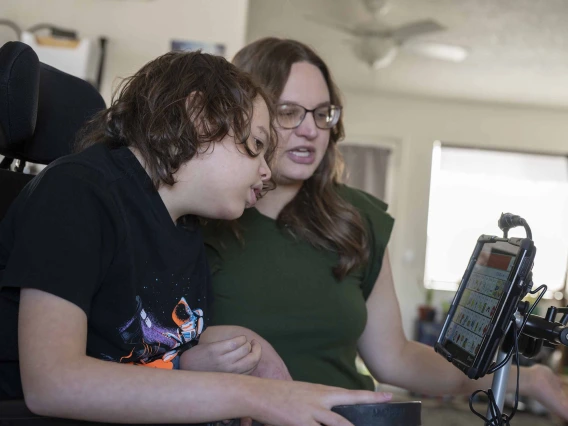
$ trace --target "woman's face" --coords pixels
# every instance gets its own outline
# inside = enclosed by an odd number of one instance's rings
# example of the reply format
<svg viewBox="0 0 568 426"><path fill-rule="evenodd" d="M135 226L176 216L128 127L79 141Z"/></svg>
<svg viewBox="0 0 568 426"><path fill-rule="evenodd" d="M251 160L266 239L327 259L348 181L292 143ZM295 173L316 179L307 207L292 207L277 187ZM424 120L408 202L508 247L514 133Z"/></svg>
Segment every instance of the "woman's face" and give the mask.
<svg viewBox="0 0 568 426"><path fill-rule="evenodd" d="M321 162L328 147L330 136L330 130L318 128L314 120L314 114L318 116L318 111L308 112L299 126L293 129L285 129L278 123L288 119L285 115L298 106L310 110L330 104L330 94L325 80L320 70L315 66L306 62L299 62L292 65L288 80L278 102L277 119L277 128L279 141L273 168L273 177L278 184L289 184L300 183L310 178ZM290 108L282 107L290 104Z"/></svg>

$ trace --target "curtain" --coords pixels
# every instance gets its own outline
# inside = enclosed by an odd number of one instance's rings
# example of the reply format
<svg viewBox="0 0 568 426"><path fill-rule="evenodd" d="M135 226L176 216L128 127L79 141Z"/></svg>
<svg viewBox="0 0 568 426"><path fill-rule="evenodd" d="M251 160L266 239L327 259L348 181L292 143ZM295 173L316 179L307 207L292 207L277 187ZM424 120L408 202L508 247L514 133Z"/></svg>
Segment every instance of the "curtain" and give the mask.
<svg viewBox="0 0 568 426"><path fill-rule="evenodd" d="M344 156L345 164L345 168L343 181L350 186L363 190L380 199L385 200L387 184L387 176L389 161L391 155L391 151L388 147L339 143L339 149Z"/></svg>

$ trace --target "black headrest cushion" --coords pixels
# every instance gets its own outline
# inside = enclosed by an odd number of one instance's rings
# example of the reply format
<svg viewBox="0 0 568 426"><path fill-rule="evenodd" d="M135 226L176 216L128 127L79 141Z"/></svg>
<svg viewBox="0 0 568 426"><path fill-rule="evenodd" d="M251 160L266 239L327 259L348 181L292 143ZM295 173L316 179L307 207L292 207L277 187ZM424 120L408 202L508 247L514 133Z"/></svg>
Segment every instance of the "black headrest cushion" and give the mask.
<svg viewBox="0 0 568 426"><path fill-rule="evenodd" d="M21 42L7 42L0 50L0 126L1 130L0 141L0 153L5 155L13 149L17 150L22 148L26 141L30 140L35 130L38 104L40 65L38 57L31 47Z"/></svg>
<svg viewBox="0 0 568 426"><path fill-rule="evenodd" d="M40 63L40 74L39 101L36 127L32 140L28 143L24 152L20 153L23 159L37 163L47 164L59 157L70 153L72 149L78 131L92 116L106 107L103 99L99 92L88 82L60 71L46 64Z"/></svg>
<svg viewBox="0 0 568 426"><path fill-rule="evenodd" d="M37 62L36 73L32 75L30 61L25 62L22 58L13 60L13 69L7 71L0 55L1 79L9 81L14 88L13 95L6 100L1 96L0 123L4 131L6 143L0 142L0 154L36 163L47 164L56 159L71 152L78 130L96 113L105 108L105 103L101 95L90 83L45 64ZM19 130L20 139L9 136L13 134L10 119L5 123L4 119L6 112L17 107L22 111L18 114L27 117L28 123L33 114L35 129L32 125L32 135L28 132L24 135L23 130ZM22 52L30 52L35 55L31 47L19 42L10 42L3 46L0 53L2 53L7 45L15 43ZM4 77L7 72L10 76ZM18 82L17 86L12 81Z"/></svg>

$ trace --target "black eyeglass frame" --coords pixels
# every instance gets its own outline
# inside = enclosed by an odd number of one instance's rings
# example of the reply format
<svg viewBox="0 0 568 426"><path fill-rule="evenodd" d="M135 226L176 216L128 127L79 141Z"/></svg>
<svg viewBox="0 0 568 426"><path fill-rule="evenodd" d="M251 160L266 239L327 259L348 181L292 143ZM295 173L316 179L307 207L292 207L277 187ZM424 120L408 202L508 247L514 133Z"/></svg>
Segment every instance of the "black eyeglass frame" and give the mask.
<svg viewBox="0 0 568 426"><path fill-rule="evenodd" d="M306 117L307 113L311 113L314 118L314 123L319 129L326 130L332 129L338 123L341 116L342 110L342 106L330 104L322 105L312 109L308 109L299 104L291 103L282 103L276 105L276 121L281 128L286 129L296 129L302 124ZM291 106L301 108L304 112L301 118L298 123L294 126L285 126L281 124L278 115L278 109L283 106ZM336 116L331 125L327 127L318 125L316 118L315 120L314 112L322 108L330 108L334 109L338 111L337 118Z"/></svg>

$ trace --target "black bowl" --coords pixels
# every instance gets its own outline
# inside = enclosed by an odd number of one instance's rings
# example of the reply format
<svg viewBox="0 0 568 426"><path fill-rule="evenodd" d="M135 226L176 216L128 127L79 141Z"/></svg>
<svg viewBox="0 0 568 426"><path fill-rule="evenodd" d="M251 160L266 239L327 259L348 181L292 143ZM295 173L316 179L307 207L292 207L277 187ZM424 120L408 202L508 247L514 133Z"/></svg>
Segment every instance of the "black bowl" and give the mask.
<svg viewBox="0 0 568 426"><path fill-rule="evenodd" d="M421 402L416 401L414 402L397 402L373 404L345 405L333 407L332 411L336 412L347 419L356 426L421 426ZM224 426L239 425L239 421L236 420L229 425L222 425ZM252 426L263 426L261 423L254 421ZM221 422L211 425L214 426L221 426Z"/></svg>
<svg viewBox="0 0 568 426"><path fill-rule="evenodd" d="M397 402L373 404L346 405L333 407L332 411L336 412L347 419L356 426L421 426L421 402L417 401L415 402Z"/></svg>

